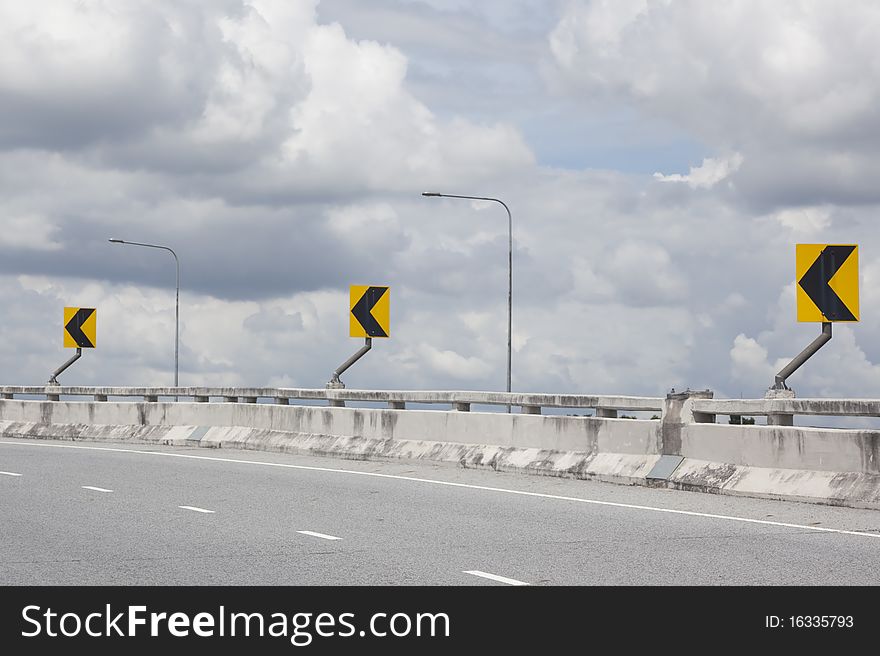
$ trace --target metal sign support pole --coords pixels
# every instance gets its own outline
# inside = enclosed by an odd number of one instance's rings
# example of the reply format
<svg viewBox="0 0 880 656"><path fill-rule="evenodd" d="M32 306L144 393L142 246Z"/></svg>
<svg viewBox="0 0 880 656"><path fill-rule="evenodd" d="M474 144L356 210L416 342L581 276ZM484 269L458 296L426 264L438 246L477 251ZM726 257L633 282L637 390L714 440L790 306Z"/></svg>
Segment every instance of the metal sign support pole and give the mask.
<svg viewBox="0 0 880 656"><path fill-rule="evenodd" d="M822 333L798 355L776 375L774 389L782 390L789 389L785 383L786 379L802 365L826 343L832 338L832 322L822 322Z"/></svg>
<svg viewBox="0 0 880 656"><path fill-rule="evenodd" d="M51 376L48 382L48 384L58 385L57 377L77 360L81 357L82 353L82 349L78 347L76 350L76 354L65 363L58 368Z"/></svg>
<svg viewBox="0 0 880 656"><path fill-rule="evenodd" d="M365 337L365 345L335 370L330 380L325 387L329 389L341 389L345 387L344 383L340 380L339 376L364 355L371 349L372 337Z"/></svg>

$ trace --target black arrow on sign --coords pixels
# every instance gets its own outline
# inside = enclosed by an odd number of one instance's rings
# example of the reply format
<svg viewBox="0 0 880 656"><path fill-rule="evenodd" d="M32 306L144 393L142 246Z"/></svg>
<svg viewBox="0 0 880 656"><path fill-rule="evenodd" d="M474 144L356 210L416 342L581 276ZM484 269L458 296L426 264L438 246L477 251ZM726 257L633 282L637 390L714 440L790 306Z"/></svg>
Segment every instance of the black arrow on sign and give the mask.
<svg viewBox="0 0 880 656"><path fill-rule="evenodd" d="M833 277L854 251L855 246L839 245L828 245L823 250L798 283L824 316L831 321L856 321L856 317L828 284Z"/></svg>
<svg viewBox="0 0 880 656"><path fill-rule="evenodd" d="M388 335L371 313L372 309L380 299L387 291L389 287L376 287L370 286L351 310L351 312L361 325L369 337L388 337Z"/></svg>
<svg viewBox="0 0 880 656"><path fill-rule="evenodd" d="M68 322L64 328L80 348L94 348L94 344L90 340L83 332L81 328L83 324L94 312L94 308L80 308Z"/></svg>

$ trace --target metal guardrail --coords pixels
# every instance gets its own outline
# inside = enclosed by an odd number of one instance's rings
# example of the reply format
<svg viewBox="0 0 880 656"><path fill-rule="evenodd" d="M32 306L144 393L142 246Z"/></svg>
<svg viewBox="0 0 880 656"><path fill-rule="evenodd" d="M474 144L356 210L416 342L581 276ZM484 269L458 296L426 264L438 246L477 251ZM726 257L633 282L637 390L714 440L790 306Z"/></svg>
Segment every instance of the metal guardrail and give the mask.
<svg viewBox="0 0 880 656"><path fill-rule="evenodd" d="M598 417L616 418L618 411L644 411L663 412L664 398L599 395L541 394L471 391L387 391L344 389L258 388L219 387L93 387L71 386L0 386L0 399L13 399L17 396L42 396L51 401L60 401L61 397L91 397L95 401L107 401L109 397L139 397L146 402L157 402L162 397L172 399L191 399L196 402L209 402L214 399L224 402L256 403L258 399L268 399L275 403L287 405L296 400L327 401L330 406L341 407L346 401L357 402L386 403L390 409L406 409L406 404L445 404L458 411L469 411L471 405L519 406L524 414L540 414L542 408L595 409Z"/></svg>

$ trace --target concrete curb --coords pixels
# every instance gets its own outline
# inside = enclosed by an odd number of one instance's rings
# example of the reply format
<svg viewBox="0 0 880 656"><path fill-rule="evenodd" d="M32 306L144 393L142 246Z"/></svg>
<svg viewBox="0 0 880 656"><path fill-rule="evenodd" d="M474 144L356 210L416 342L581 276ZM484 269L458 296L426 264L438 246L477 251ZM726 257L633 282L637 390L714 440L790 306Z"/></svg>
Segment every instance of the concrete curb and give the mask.
<svg viewBox="0 0 880 656"><path fill-rule="evenodd" d="M0 437L23 439L106 442L120 444L152 444L250 450L360 460L404 460L440 462L470 468L584 479L596 479L619 483L636 484L643 482L660 456L644 456L628 454L592 454L579 452L413 440L384 440L297 433L240 427L148 426L74 424L48 424L0 421Z"/></svg>
<svg viewBox="0 0 880 656"><path fill-rule="evenodd" d="M0 437L21 439L106 442L116 444L149 444L249 450L360 460L402 460L435 462L470 468L636 485L863 508L880 509L880 476L866 473L763 468L682 458L659 478L651 478L662 456L609 453L593 453L413 440L384 440L355 437L342 437L237 427L64 424L0 421Z"/></svg>
<svg viewBox="0 0 880 656"><path fill-rule="evenodd" d="M858 472L839 472L791 469L768 468L711 462L686 457L665 484L672 488L744 496L785 500L880 510L880 475Z"/></svg>

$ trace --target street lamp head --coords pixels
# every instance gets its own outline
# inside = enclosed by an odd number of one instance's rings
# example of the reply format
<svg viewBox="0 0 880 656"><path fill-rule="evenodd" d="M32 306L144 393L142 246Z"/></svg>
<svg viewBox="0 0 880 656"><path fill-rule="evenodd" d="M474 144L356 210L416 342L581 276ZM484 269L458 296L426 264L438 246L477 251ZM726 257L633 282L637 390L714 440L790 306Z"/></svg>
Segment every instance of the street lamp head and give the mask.
<svg viewBox="0 0 880 656"><path fill-rule="evenodd" d="M119 243L121 244L126 243L123 240L115 238L111 238L107 240L112 243Z"/></svg>
<svg viewBox="0 0 880 656"><path fill-rule="evenodd" d="M428 197L440 197L442 194L435 192L422 192L422 195Z"/></svg>

